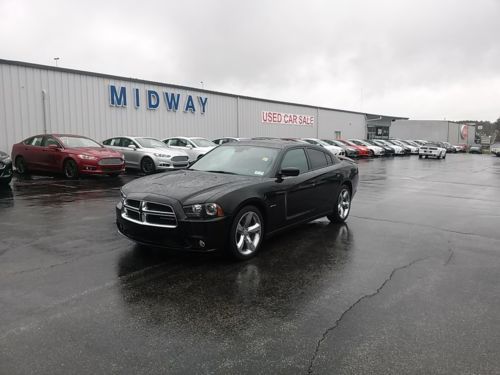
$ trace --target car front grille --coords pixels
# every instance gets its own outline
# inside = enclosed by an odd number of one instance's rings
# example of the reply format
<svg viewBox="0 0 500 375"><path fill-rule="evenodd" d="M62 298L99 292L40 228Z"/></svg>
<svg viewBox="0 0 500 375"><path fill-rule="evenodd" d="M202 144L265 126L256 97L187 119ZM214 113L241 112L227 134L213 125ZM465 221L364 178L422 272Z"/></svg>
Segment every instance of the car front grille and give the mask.
<svg viewBox="0 0 500 375"><path fill-rule="evenodd" d="M98 164L103 166L108 165L121 165L122 163L122 159L118 158L102 158L98 163Z"/></svg>
<svg viewBox="0 0 500 375"><path fill-rule="evenodd" d="M172 162L188 162L188 156L173 156L171 159Z"/></svg>
<svg viewBox="0 0 500 375"><path fill-rule="evenodd" d="M160 203L159 203L129 199L125 199L122 211L122 217L127 220L143 225L158 227L173 228L177 227L177 218L172 206Z"/></svg>

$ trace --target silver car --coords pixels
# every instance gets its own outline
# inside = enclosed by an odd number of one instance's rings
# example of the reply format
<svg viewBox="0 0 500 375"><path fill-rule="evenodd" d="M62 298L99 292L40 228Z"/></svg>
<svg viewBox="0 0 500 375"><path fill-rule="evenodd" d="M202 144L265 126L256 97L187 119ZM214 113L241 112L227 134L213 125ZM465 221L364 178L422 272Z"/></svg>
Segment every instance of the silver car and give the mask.
<svg viewBox="0 0 500 375"><path fill-rule="evenodd" d="M167 147L164 143L157 139L148 137L137 137L121 136L108 139L102 142L105 146L118 151L124 155L127 168L140 169L143 173L148 174L155 172L157 170L163 170L182 169L189 166L189 157L184 151L174 149Z"/></svg>
<svg viewBox="0 0 500 375"><path fill-rule="evenodd" d="M183 151L187 153L189 157L191 163L193 163L217 146L216 144L211 141L204 138L198 137L173 137L162 140L164 143L168 145L168 147L178 149Z"/></svg>

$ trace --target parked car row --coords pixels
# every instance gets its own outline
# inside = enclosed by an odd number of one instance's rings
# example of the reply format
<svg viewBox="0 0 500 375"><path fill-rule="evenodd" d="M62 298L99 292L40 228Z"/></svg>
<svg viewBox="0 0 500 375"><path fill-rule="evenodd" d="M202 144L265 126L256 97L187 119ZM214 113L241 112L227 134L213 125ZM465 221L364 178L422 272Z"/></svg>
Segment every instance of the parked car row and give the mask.
<svg viewBox="0 0 500 375"><path fill-rule="evenodd" d="M30 137L14 145L12 149L11 158L5 153L0 153L0 182L11 182L13 166L20 175L35 172L44 172L61 173L66 177L71 179L83 174L118 176L127 168L139 170L145 174L168 170L184 169L191 165L217 146L235 142L245 142L251 140L275 140L279 138L265 137L250 138L224 137L211 141L201 137L172 137L161 140L151 137L142 137L120 136L107 139L100 143L84 136L60 134L44 134ZM351 158L407 155L416 154L423 158L433 157L438 158L445 158L448 152L467 152L467 145L452 145L446 142L431 142L420 140L375 139L368 140L358 139L341 140L310 138L280 138L282 140L305 144L311 144L322 148L337 156L346 156ZM470 146L469 153L482 152L481 146ZM492 147L492 152L500 156L500 147Z"/></svg>

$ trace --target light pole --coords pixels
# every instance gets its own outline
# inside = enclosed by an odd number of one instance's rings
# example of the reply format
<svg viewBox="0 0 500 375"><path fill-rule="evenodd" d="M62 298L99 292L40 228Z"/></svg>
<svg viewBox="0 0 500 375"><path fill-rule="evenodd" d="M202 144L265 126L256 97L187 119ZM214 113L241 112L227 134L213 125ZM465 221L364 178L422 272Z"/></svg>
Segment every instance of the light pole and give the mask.
<svg viewBox="0 0 500 375"><path fill-rule="evenodd" d="M57 68L58 64L58 60L61 58L57 57L55 57L53 58L55 62L55 65Z"/></svg>
<svg viewBox="0 0 500 375"><path fill-rule="evenodd" d="M205 82L201 81L200 82L202 89L204 89L204 83Z"/></svg>

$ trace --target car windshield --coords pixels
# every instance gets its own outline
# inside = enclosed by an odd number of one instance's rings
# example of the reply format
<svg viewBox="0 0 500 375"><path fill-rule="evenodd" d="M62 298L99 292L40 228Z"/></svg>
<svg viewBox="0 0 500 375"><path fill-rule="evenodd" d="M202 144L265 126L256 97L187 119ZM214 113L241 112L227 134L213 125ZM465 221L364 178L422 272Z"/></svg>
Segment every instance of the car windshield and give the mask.
<svg viewBox="0 0 500 375"><path fill-rule="evenodd" d="M152 138L135 138L135 140L139 143L141 147L148 148L164 148L166 147L165 143L164 143L159 140Z"/></svg>
<svg viewBox="0 0 500 375"><path fill-rule="evenodd" d="M81 137L61 136L63 137L58 137L65 147L70 148L91 147L97 147L101 148L102 146L98 143L88 138Z"/></svg>
<svg viewBox="0 0 500 375"><path fill-rule="evenodd" d="M216 145L216 144L209 140L202 138L196 138L192 139L189 139L198 147L215 147Z"/></svg>
<svg viewBox="0 0 500 375"><path fill-rule="evenodd" d="M215 149L196 162L190 169L192 170L252 176L264 176L268 174L274 164L278 154L279 150L274 148L254 146L242 146L230 144L226 144Z"/></svg>

